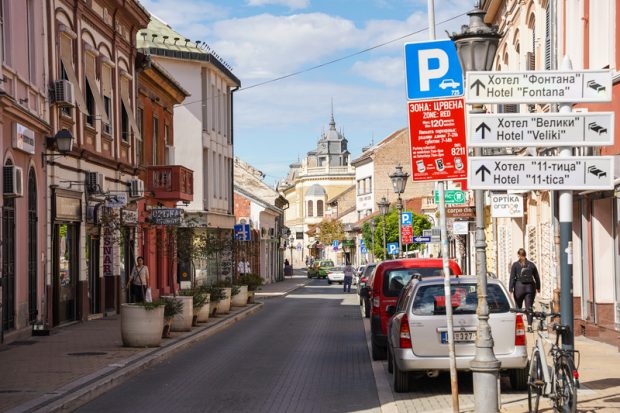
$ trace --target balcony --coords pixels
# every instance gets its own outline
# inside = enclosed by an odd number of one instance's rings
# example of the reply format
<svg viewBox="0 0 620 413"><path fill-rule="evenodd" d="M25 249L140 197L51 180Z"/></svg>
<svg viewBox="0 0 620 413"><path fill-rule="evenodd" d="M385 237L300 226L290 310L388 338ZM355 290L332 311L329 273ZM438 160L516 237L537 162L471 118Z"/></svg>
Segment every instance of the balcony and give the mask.
<svg viewBox="0 0 620 413"><path fill-rule="evenodd" d="M193 171L182 166L176 165L165 165L161 166L149 166L147 169L147 174L146 191L152 193L154 198L161 200L166 200L188 202L193 201Z"/></svg>

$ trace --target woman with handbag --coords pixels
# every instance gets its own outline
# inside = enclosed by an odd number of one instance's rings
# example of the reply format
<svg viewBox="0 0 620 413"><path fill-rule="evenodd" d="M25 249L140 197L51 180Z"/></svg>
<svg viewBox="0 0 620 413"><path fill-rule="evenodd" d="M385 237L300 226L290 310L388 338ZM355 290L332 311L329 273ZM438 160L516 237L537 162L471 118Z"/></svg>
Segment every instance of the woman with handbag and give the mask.
<svg viewBox="0 0 620 413"><path fill-rule="evenodd" d="M130 291L130 302L135 303L140 303L145 301L145 297L147 290L149 287L149 274L148 267L144 263L144 258L140 256L136 258L137 264L133 269L127 286Z"/></svg>
<svg viewBox="0 0 620 413"><path fill-rule="evenodd" d="M525 309L532 308L537 291L540 293L541 285L540 277L536 265L527 259L526 251L521 247L517 252L519 259L512 265L510 279L509 290L514 296L517 308L521 308L525 300ZM533 315L527 314L528 328L528 332L533 332L532 327Z"/></svg>

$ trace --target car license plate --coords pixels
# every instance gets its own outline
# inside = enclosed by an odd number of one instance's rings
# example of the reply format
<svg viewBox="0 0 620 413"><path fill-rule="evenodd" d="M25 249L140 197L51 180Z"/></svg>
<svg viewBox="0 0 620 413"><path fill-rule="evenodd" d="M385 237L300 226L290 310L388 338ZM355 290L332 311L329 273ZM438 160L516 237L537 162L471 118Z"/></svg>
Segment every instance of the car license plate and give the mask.
<svg viewBox="0 0 620 413"><path fill-rule="evenodd" d="M476 331L459 331L454 333L454 342L459 343L472 342L476 340ZM448 344L448 335L447 331L441 331L441 344Z"/></svg>

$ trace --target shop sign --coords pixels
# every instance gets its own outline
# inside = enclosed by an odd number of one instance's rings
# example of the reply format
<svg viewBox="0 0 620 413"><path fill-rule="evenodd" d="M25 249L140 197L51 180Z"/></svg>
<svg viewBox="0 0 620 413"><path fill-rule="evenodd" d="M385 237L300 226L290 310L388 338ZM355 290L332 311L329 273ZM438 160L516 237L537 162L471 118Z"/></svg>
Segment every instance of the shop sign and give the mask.
<svg viewBox="0 0 620 413"><path fill-rule="evenodd" d="M113 228L108 225L104 225L103 228L103 276L113 276Z"/></svg>
<svg viewBox="0 0 620 413"><path fill-rule="evenodd" d="M122 209L121 212L121 221L122 225L128 226L133 225L137 225L138 221L138 212L135 210Z"/></svg>
<svg viewBox="0 0 620 413"><path fill-rule="evenodd" d="M516 218L523 217L524 213L523 200L523 196L520 194L499 194L491 193L491 216L494 218Z"/></svg>
<svg viewBox="0 0 620 413"><path fill-rule="evenodd" d="M30 154L35 154L35 132L32 130L18 123L15 123L15 129L13 135L13 148L17 149Z"/></svg>
<svg viewBox="0 0 620 413"><path fill-rule="evenodd" d="M475 207L471 206L462 206L460 207L446 207L446 218L475 218Z"/></svg>
<svg viewBox="0 0 620 413"><path fill-rule="evenodd" d="M151 220L153 224L158 225L168 225L172 226L177 225L181 225L182 221L183 210L179 208L156 208L151 210Z"/></svg>
<svg viewBox="0 0 620 413"><path fill-rule="evenodd" d="M116 193L106 198L105 202L105 206L111 208L121 208L127 205L128 201L128 197L127 193Z"/></svg>
<svg viewBox="0 0 620 413"><path fill-rule="evenodd" d="M454 223L453 221L452 231L454 235L467 235L469 232L469 222L467 221L455 221Z"/></svg>
<svg viewBox="0 0 620 413"><path fill-rule="evenodd" d="M81 221L82 217L81 203L81 199L77 198L69 197L65 197L56 195L55 200L55 208L56 212L55 217L56 220Z"/></svg>

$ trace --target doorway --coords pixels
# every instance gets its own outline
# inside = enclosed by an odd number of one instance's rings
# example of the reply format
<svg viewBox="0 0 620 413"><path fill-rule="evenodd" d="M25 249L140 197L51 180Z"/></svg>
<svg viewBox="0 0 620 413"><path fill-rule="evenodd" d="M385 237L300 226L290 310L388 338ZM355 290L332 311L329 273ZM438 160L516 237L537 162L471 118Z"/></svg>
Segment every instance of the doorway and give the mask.
<svg viewBox="0 0 620 413"><path fill-rule="evenodd" d="M38 315L37 304L37 251L38 253L37 242L38 235L37 226L37 193L36 176L33 168L29 171L28 192L28 293L29 321L32 323L36 321Z"/></svg>
<svg viewBox="0 0 620 413"><path fill-rule="evenodd" d="M99 264L100 252L100 240L99 236L91 235L87 235L86 248L87 246L86 254L88 273L90 308L89 307L90 314L96 314L101 313L101 292Z"/></svg>
<svg viewBox="0 0 620 413"><path fill-rule="evenodd" d="M53 304L55 309L53 320L54 325L75 321L77 318L77 285L79 257L78 251L79 241L79 225L71 223L55 223L53 229Z"/></svg>
<svg viewBox="0 0 620 413"><path fill-rule="evenodd" d="M4 198L4 204L2 218L2 237L3 241L2 248L2 267L4 281L2 291L3 313L3 330L15 329L15 198Z"/></svg>

